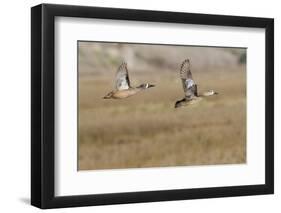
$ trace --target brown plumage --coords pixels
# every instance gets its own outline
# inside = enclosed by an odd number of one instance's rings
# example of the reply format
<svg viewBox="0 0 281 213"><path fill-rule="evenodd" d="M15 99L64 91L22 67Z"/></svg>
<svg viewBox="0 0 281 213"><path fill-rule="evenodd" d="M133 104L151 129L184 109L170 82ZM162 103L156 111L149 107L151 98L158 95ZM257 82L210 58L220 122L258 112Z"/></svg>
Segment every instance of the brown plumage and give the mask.
<svg viewBox="0 0 281 213"><path fill-rule="evenodd" d="M127 63L123 62L119 67L116 74L115 81L115 90L108 93L104 98L105 99L123 99L131 96L136 94L141 91L142 91L151 87L153 87L156 85L149 84L147 83L139 85L141 86L136 87L132 87L130 84L129 74L128 72Z"/></svg>
<svg viewBox="0 0 281 213"><path fill-rule="evenodd" d="M202 100L202 97L214 95L218 94L218 93L211 90L203 93L203 95L198 95L198 92L197 85L193 79L192 76L190 65L190 61L191 60L188 59L184 60L180 68L180 77L182 81L183 88L185 95L185 96L183 99L179 100L175 103L175 108L192 104L196 103Z"/></svg>

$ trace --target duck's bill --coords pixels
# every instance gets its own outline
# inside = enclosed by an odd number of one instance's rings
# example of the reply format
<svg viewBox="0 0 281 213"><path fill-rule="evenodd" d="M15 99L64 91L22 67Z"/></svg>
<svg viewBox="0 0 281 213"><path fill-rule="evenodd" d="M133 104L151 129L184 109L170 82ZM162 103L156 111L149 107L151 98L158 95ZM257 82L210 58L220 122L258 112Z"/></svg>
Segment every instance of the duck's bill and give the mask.
<svg viewBox="0 0 281 213"><path fill-rule="evenodd" d="M149 84L148 87L148 88L153 87L155 87L155 85L153 85Z"/></svg>

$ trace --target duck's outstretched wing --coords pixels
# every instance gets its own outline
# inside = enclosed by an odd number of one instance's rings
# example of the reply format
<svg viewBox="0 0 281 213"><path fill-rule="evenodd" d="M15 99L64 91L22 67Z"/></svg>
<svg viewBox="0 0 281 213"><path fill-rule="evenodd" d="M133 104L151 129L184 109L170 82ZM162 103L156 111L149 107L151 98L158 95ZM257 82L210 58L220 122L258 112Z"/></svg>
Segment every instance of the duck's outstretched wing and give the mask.
<svg viewBox="0 0 281 213"><path fill-rule="evenodd" d="M192 99L194 96L198 96L197 90L197 86L192 77L192 74L190 68L190 63L189 59L185 59L187 60L184 60L181 66L180 71L180 77L182 80L183 88L185 93L185 97L188 99Z"/></svg>
<svg viewBox="0 0 281 213"><path fill-rule="evenodd" d="M128 73L127 64L128 63L123 62L119 67L116 74L115 85L116 90L125 90L130 88L130 82Z"/></svg>

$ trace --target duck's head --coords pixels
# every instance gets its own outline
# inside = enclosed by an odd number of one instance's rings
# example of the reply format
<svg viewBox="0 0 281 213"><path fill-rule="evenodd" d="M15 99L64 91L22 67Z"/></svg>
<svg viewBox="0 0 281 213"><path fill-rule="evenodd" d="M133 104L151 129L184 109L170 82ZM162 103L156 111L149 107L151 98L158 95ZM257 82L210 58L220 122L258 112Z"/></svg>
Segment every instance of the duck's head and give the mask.
<svg viewBox="0 0 281 213"><path fill-rule="evenodd" d="M113 98L113 92L109 92L106 96L103 97L103 99L109 99Z"/></svg>
<svg viewBox="0 0 281 213"><path fill-rule="evenodd" d="M147 89L153 87L155 87L155 85L147 83L143 84L142 84L137 87L138 88L143 89Z"/></svg>

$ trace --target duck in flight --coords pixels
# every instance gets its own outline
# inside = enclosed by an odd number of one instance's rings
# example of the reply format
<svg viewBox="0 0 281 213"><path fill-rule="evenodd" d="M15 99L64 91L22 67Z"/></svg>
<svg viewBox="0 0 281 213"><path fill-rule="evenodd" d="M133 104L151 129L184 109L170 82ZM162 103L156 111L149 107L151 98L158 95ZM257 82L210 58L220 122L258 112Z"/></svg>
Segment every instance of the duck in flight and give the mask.
<svg viewBox="0 0 281 213"><path fill-rule="evenodd" d="M175 103L175 108L185 106L196 103L202 100L202 97L212 96L213 95L217 95L218 93L213 90L210 90L205 92L201 95L198 95L197 85L193 79L190 67L190 63L189 59L187 59L183 61L183 62L180 69L180 77L182 81L183 88L185 95L185 96L183 99L179 100Z"/></svg>
<svg viewBox="0 0 281 213"><path fill-rule="evenodd" d="M115 90L110 92L105 96L104 95L104 99L123 99L134 95L142 91L151 87L152 87L156 86L148 83L146 83L142 84L136 87L131 87L128 73L127 64L128 63L123 62L119 67L116 74L115 83Z"/></svg>

